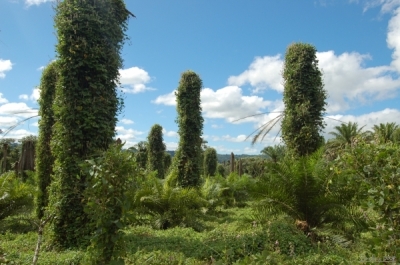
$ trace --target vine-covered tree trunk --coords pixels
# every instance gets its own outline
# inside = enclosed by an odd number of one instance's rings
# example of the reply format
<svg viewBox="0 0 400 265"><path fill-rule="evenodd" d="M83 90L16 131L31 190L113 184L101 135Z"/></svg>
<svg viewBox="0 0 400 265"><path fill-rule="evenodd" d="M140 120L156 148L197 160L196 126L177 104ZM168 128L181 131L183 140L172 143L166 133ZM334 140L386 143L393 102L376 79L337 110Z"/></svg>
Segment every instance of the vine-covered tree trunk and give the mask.
<svg viewBox="0 0 400 265"><path fill-rule="evenodd" d="M176 94L177 102L177 108L178 116L177 121L179 128L178 132L180 136L179 145L174 158L174 162L178 172L178 181L182 187L191 187L198 186L200 182L201 163L200 162L202 149L201 148L202 140L201 136L203 131L203 122L204 120L201 113L201 103L200 94L202 86L202 81L196 73L192 71L185 71L182 75Z"/></svg>
<svg viewBox="0 0 400 265"><path fill-rule="evenodd" d="M323 113L325 110L327 94L323 87L322 74L318 67L318 61L316 57L316 48L310 44L298 43L293 43L288 48L285 57L285 64L283 73L284 83L284 88L283 99L285 107L282 123L282 137L288 149L288 151L298 156L304 156L312 153L318 149L323 142L323 137L319 134L325 126L323 118Z"/></svg>
<svg viewBox="0 0 400 265"><path fill-rule="evenodd" d="M52 128L54 124L54 113L52 107L55 95L56 85L58 73L57 72L57 65L56 61L52 61L43 71L40 86L39 113L40 118L39 123L39 131L38 140L36 148L36 173L38 180L38 185L39 191L36 200L36 215L40 220L43 216L44 208L48 203L48 191L47 189L50 184L53 171L54 157L51 150L50 143L52 136Z"/></svg>
<svg viewBox="0 0 400 265"><path fill-rule="evenodd" d="M162 132L163 128L159 124L155 124L151 129L151 130L148 136L148 166L151 171L157 171L157 177L160 178L164 178L164 171L165 173L164 164L164 155L166 148L165 144L163 142L163 134Z"/></svg>
<svg viewBox="0 0 400 265"><path fill-rule="evenodd" d="M117 86L119 78L119 70L122 65L120 53L125 38L125 32L129 14L125 7L123 0L65 0L58 2L56 7L55 26L57 31L58 43L56 47L58 54L59 78L57 82L56 95L53 107L56 118L52 141L52 149L56 160L54 170L55 179L51 188L50 202L56 215L53 227L54 241L64 248L68 248L87 243L85 236L89 235L91 229L87 224L88 219L84 211L83 193L85 189L86 175L81 171L80 164L100 151L106 150L113 141L117 119L116 115L123 105L117 93Z"/></svg>

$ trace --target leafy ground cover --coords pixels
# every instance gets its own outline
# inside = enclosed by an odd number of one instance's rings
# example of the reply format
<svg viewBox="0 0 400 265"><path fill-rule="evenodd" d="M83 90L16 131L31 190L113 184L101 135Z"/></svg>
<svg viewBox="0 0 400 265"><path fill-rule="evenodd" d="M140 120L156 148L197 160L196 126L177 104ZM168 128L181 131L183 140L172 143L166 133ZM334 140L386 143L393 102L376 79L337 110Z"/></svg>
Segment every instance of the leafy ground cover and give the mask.
<svg viewBox="0 0 400 265"><path fill-rule="evenodd" d="M341 246L339 242L328 241L321 243L311 241L305 234L298 230L290 219L282 216L271 218L264 226L256 222L251 207L220 209L214 213L206 216L204 220L204 231L198 232L191 228L177 227L165 230L156 230L147 225L129 227L124 231L127 251L126 264L285 264L354 264L360 262L366 264L361 241L347 245ZM0 227L1 236L0 247L3 251L3 264L31 264L37 241L37 231L29 221L33 222L33 217L19 216L14 216L1 220ZM38 264L80 264L86 254L82 251L74 250L60 252L52 249L48 236L50 232L46 230L44 236L43 245Z"/></svg>

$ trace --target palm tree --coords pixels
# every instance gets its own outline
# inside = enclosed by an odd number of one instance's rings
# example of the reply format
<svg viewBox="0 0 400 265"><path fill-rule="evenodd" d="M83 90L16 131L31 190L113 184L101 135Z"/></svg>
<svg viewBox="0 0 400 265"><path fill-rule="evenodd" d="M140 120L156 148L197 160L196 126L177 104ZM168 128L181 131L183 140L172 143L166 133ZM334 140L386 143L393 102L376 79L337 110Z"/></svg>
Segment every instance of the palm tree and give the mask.
<svg viewBox="0 0 400 265"><path fill-rule="evenodd" d="M397 130L400 129L399 125L393 122L391 123L385 123L387 124L380 123L378 127L378 125L374 125L372 129L373 129L373 132L380 143L386 143L390 141L395 143L397 136Z"/></svg>
<svg viewBox="0 0 400 265"><path fill-rule="evenodd" d="M273 146L270 146L266 147L262 150L261 151L262 154L266 155L275 163L276 163L281 159L282 159L285 154L285 146L281 145L277 145Z"/></svg>
<svg viewBox="0 0 400 265"><path fill-rule="evenodd" d="M332 141L339 145L350 145L355 137L362 134L362 129L365 127L358 128L358 126L357 122L349 122L346 124L347 123L343 123L339 126L334 127L335 131L330 132L329 134L335 136L335 137Z"/></svg>

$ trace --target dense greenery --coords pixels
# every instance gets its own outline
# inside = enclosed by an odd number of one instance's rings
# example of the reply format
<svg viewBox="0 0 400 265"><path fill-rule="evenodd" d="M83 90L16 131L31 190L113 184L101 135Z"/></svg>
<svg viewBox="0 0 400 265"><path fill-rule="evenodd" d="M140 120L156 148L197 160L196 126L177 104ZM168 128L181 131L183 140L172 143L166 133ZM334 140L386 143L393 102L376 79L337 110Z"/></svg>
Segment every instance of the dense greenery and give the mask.
<svg viewBox="0 0 400 265"><path fill-rule="evenodd" d="M203 164L204 170L204 175L207 176L213 176L216 174L217 166L217 153L215 149L213 148L207 148L204 153L204 166Z"/></svg>
<svg viewBox="0 0 400 265"><path fill-rule="evenodd" d="M118 144L112 146L100 157L93 160L87 160L82 169L88 172L87 183L87 188L84 195L86 204L85 211L89 218L93 233L88 251L88 264L119 264L116 262L122 262L126 251L124 243L122 230L127 223L126 217L131 205L129 193L134 186L135 175L138 175L137 168L132 158L132 153L122 151L122 145Z"/></svg>
<svg viewBox="0 0 400 265"><path fill-rule="evenodd" d="M174 165L178 173L178 181L181 186L186 187L193 187L198 186L200 182L201 154L202 150L201 149L202 140L201 136L203 131L203 122L204 120L201 113L201 105L200 93L202 86L202 81L196 73L192 71L187 71L182 74L176 94L178 116L176 121L179 127L178 133L180 137L179 144L176 154L174 157Z"/></svg>
<svg viewBox="0 0 400 265"><path fill-rule="evenodd" d="M121 101L118 97L116 88L119 78L119 69L122 65L120 51L124 42L127 19L129 14L122 0L104 0L94 1L66 0L59 1L56 7L55 25L57 32L58 42L56 46L59 71L55 100L53 105L56 118L53 134L52 149L56 160L54 168L55 180L51 195L52 208L55 212L54 231L55 241L61 246L67 248L76 246L84 242L85 236L89 234L88 219L83 210L84 206L82 199L86 181L86 175L81 172L79 164L101 150L106 150L113 140L117 120L116 115L121 106Z"/></svg>
<svg viewBox="0 0 400 265"><path fill-rule="evenodd" d="M285 56L285 60L283 73L284 85L283 100L285 107L282 122L282 138L286 145L289 151L298 156L304 156L312 153L320 147L323 141L323 138L320 133L324 127L323 115L325 110L327 94L323 87L322 74L318 67L318 61L316 57L316 48L310 44L300 43L295 43L288 46Z"/></svg>
<svg viewBox="0 0 400 265"><path fill-rule="evenodd" d="M58 76L57 67L57 62L53 61L43 70L40 87L40 97L38 101L39 105L39 114L41 118L39 121L39 134L36 149L36 172L38 180L38 184L39 190L36 201L36 214L39 219L43 218L44 208L48 203L48 191L47 189L50 184L53 171L54 157L52 153L50 144L52 136L52 130L55 120L52 106L55 96L56 84Z"/></svg>
<svg viewBox="0 0 400 265"><path fill-rule="evenodd" d="M163 141L163 131L162 133L163 127L158 124L152 125L152 127L148 136L148 166L149 170L153 171L157 171L157 176L160 178L164 178L165 173L164 158L166 147Z"/></svg>

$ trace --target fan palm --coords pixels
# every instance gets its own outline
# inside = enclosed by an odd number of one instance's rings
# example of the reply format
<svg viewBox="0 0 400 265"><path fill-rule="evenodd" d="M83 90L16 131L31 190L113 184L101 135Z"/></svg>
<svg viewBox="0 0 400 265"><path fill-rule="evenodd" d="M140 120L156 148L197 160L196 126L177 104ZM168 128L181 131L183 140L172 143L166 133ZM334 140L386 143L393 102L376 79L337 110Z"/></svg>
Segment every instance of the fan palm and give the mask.
<svg viewBox="0 0 400 265"><path fill-rule="evenodd" d="M399 125L393 122L391 123L387 123L385 124L381 123L378 125L374 125L373 128L373 132L379 141L381 143L385 143L390 142L388 141L394 142L397 134L396 132L399 128L400 129Z"/></svg>

